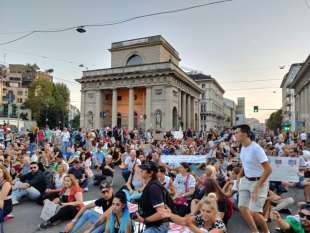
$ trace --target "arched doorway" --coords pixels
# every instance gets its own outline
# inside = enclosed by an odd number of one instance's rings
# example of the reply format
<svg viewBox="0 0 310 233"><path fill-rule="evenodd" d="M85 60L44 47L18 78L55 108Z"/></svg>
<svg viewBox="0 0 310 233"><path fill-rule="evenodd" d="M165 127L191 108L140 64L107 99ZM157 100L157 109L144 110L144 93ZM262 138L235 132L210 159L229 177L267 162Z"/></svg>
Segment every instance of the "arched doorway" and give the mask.
<svg viewBox="0 0 310 233"><path fill-rule="evenodd" d="M177 109L175 106L172 111L172 125L174 130L177 130L178 126L178 120Z"/></svg>
<svg viewBox="0 0 310 233"><path fill-rule="evenodd" d="M117 127L120 128L122 127L122 117L121 113L118 113L117 116Z"/></svg>

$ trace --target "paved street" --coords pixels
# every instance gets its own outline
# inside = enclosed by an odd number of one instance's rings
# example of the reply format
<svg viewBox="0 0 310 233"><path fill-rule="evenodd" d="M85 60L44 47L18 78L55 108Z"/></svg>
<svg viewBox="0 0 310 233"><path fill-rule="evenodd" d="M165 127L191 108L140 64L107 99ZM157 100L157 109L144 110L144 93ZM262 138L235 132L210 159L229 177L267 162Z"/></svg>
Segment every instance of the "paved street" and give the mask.
<svg viewBox="0 0 310 233"><path fill-rule="evenodd" d="M14 208L13 214L16 215L14 219L9 221L4 224L5 233L32 233L36 232L49 233L58 233L64 229L65 223L59 225L46 230L41 231L37 231L37 227L40 222L39 215L40 217L41 207L33 203L25 202ZM228 233L248 233L249 231L245 225L238 212L234 214L228 225ZM295 200L299 201L303 201L303 190L294 189L289 192L284 196L292 196ZM99 195L97 187L91 187L89 192L85 194L85 200L89 200L96 199ZM80 232L83 232L82 228Z"/></svg>

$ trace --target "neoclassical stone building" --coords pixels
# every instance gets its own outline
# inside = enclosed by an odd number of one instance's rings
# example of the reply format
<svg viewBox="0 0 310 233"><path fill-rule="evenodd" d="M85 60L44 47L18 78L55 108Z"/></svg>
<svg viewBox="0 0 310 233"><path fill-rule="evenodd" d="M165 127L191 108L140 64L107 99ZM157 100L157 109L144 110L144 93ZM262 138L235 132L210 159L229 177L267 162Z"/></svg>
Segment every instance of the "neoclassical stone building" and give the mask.
<svg viewBox="0 0 310 233"><path fill-rule="evenodd" d="M161 35L113 43L110 52L111 52L111 68L107 69L91 70L84 71L82 78L77 80L81 85L81 127L92 128L97 128L109 126L128 127L130 130L135 128L156 129L166 130L177 129L181 126L198 130L200 126L200 95L202 91L198 84L187 75L179 66L180 58L178 53Z"/></svg>

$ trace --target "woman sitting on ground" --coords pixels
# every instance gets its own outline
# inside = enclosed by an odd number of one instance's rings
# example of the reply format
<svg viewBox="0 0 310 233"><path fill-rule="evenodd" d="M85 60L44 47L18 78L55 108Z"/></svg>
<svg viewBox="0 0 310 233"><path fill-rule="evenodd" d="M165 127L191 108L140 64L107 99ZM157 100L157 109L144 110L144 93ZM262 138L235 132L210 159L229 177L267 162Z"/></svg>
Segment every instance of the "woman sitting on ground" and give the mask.
<svg viewBox="0 0 310 233"><path fill-rule="evenodd" d="M0 213L0 222L3 222L5 217L9 214L10 214L13 208L12 201L10 197L9 197L12 191L12 187L10 183L11 181L11 177L6 169L3 165L0 165L0 210L2 210Z"/></svg>
<svg viewBox="0 0 310 233"><path fill-rule="evenodd" d="M74 176L72 175L66 175L64 178L64 187L61 189L59 197L54 199L53 202L60 205L61 207L59 211L52 217L47 221L39 225L41 229L45 229L52 225L56 225L56 222L63 220L69 220L73 219L78 212L83 206L83 192L81 188L79 186Z"/></svg>
<svg viewBox="0 0 310 233"><path fill-rule="evenodd" d="M140 198L145 185L144 182L144 180L142 178L142 171L138 164L135 164L133 168L133 171L130 175L126 184L126 186L128 189L130 193L129 196L130 196L130 200L129 201L141 199Z"/></svg>
<svg viewBox="0 0 310 233"><path fill-rule="evenodd" d="M112 202L112 211L109 218L108 219L106 224L105 233L131 233L132 226L131 225L130 216L127 204L126 194L122 191L118 191L115 195Z"/></svg>
<svg viewBox="0 0 310 233"><path fill-rule="evenodd" d="M161 214L166 217L170 219L177 224L189 227L190 231L194 233L227 233L226 227L222 220L218 216L219 214L217 206L217 198L215 193L209 193L209 195L202 200L202 204L200 210L200 214L193 215L188 215L184 217L179 216L174 214L168 209L163 210Z"/></svg>
<svg viewBox="0 0 310 233"><path fill-rule="evenodd" d="M230 216L228 216L229 212L228 214L227 199L227 198L215 179L206 179L204 186L205 186L205 191L202 195L202 196L197 198L200 200L203 200L204 197L208 196L209 193L215 193L217 198L217 204L219 213L219 217L226 223L228 222ZM195 206L192 203L192 213L197 214L199 211L201 207L202 201L197 201Z"/></svg>

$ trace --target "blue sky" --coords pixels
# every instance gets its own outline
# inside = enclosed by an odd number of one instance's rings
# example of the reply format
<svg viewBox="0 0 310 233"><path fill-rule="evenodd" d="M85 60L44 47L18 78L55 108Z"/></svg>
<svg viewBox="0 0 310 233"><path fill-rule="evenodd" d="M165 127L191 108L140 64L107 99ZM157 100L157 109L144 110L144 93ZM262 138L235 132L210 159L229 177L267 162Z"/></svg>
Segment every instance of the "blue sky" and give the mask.
<svg viewBox="0 0 310 233"><path fill-rule="evenodd" d="M82 69L77 66L82 63L90 69L110 67L110 55L108 50L113 42L147 36L160 34L168 40L180 54L182 60L181 65L210 74L215 77L226 91L225 97L236 100L238 96L246 96L246 109L247 117L256 117L262 120L269 117L270 112L264 111L257 113L252 112L253 105L257 105L263 108L279 108L281 104L281 92L279 88L282 78L291 63L303 62L310 51L310 8L307 8L304 0L233 0L232 2L201 8L186 12L141 19L131 22L111 27L87 29L87 33L79 34L74 31L55 33L36 34L14 43L0 47L0 64L5 59L6 63L36 63L43 69L54 68L56 81L65 81L71 91L72 104L79 106L80 95L79 87L73 80L80 77ZM184 7L196 4L206 3L211 1L177 0L115 0L111 1L99 0L56 0L50 1L44 0L36 1L0 0L0 43L17 37L23 34L5 34L9 32L27 31L35 29L45 29L96 23L103 23L159 11ZM239 82L262 79L278 79L262 82ZM282 65L286 65L286 70L278 69ZM259 87L270 87L257 90L252 89Z"/></svg>

